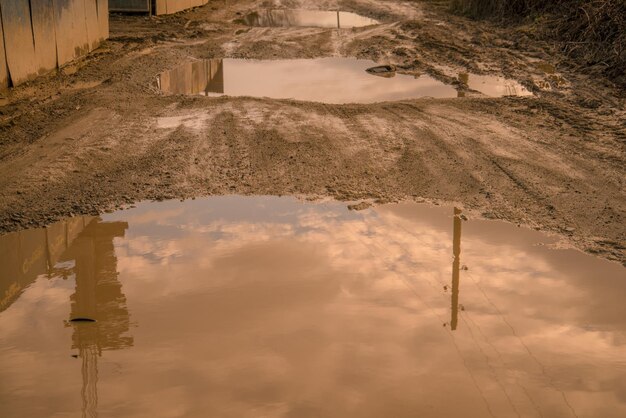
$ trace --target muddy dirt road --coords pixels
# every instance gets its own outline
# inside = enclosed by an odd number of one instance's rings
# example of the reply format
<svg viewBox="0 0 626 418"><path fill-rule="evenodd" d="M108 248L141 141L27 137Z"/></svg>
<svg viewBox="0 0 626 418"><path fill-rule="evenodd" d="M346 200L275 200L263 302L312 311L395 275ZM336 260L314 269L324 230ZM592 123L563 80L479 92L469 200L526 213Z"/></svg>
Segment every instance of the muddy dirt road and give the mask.
<svg viewBox="0 0 626 418"><path fill-rule="evenodd" d="M43 225L69 215L100 213L147 199L189 198L215 194L296 195L311 199L329 197L347 201L371 200L381 202L409 199L458 202L476 216L499 218L553 232L582 249L622 263L626 262L626 118L624 93L606 81L577 68L527 31L496 28L485 22L474 22L448 14L439 2L351 0L311 2L295 1L214 1L201 8L168 17L112 16L110 40L87 58L61 72L14 89L0 110L0 232ZM456 87L465 97L450 99L423 98L393 102L343 105L244 97L212 97L164 95L157 88L156 75L190 60L220 57L270 59L328 57L336 56L367 58L382 64L395 64L404 74L426 74ZM351 11L380 21L381 25L350 29L248 27L233 22L247 12L267 6ZM513 77L534 93L533 97L489 98L471 90L457 79L466 72ZM545 63L556 67L557 75L546 71Z"/></svg>

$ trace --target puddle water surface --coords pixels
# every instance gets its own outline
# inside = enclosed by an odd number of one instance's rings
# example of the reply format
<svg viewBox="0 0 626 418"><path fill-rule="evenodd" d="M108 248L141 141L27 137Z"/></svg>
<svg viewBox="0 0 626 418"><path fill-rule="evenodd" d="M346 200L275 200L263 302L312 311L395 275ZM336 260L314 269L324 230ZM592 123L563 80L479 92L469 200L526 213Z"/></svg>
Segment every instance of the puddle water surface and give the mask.
<svg viewBox="0 0 626 418"><path fill-rule="evenodd" d="M238 21L248 26L269 27L311 27L334 28L348 28L368 26L379 24L376 20L348 12L332 11L306 10L288 10L266 10L250 13Z"/></svg>
<svg viewBox="0 0 626 418"><path fill-rule="evenodd" d="M515 80L509 79L503 77L486 75L480 75L461 73L458 77L460 81L469 86L470 89L478 91L487 96L493 97L516 96L531 96L534 94Z"/></svg>
<svg viewBox="0 0 626 418"><path fill-rule="evenodd" d="M424 97L456 97L457 93L454 88L425 75L416 77L407 75L392 73L393 77L382 77L365 72L378 64L371 61L348 58L321 58L317 59L274 60L216 59L191 62L158 75L157 82L162 91L167 93L212 96L226 95L231 96L246 96L313 101L329 103L368 103Z"/></svg>
<svg viewBox="0 0 626 418"><path fill-rule="evenodd" d="M356 212L339 203L304 203L292 198L232 196L177 202L148 203L100 218L76 218L41 229L0 236L0 400L3 416L36 417L46 416L203 417L313 416L336 417L626 417L626 271L623 267L571 250L553 250L542 244L554 242L540 233L493 221L463 221L452 209L407 203L387 205Z"/></svg>

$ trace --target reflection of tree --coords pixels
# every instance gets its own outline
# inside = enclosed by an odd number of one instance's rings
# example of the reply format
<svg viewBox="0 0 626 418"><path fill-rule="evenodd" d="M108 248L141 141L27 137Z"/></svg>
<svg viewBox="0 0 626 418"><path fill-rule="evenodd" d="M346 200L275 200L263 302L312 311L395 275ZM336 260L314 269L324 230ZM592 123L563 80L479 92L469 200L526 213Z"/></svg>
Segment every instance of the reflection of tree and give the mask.
<svg viewBox="0 0 626 418"><path fill-rule="evenodd" d="M95 221L90 223L63 256L63 260L75 260L74 272L76 279L75 293L71 297L71 318L94 318L97 322L83 322L73 323L72 349L78 349L82 364L83 387L81 392L83 401L83 416L97 416L97 381L98 377L97 358L102 355L102 351L127 348L133 345L133 336L124 335L129 331L129 314L117 271L117 259L115 255L113 241L114 237L123 237L128 225L122 222L106 223Z"/></svg>
<svg viewBox="0 0 626 418"><path fill-rule="evenodd" d="M456 331L458 322L459 294L459 285L460 278L459 274L460 266L461 238L461 220L460 216L462 211L458 208L454 208L453 233L453 251L454 257L452 271L452 285L451 308L451 329Z"/></svg>

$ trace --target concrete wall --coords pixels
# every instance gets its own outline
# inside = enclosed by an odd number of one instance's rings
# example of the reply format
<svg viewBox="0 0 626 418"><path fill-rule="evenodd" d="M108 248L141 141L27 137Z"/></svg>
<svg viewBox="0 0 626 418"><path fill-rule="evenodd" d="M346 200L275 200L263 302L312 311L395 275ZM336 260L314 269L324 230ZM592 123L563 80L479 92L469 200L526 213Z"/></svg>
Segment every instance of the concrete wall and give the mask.
<svg viewBox="0 0 626 418"><path fill-rule="evenodd" d="M0 48L0 89L18 85L41 74L51 71L98 47L109 36L108 19L108 0L0 0L0 37L2 41Z"/></svg>
<svg viewBox="0 0 626 418"><path fill-rule="evenodd" d="M156 0L155 9L154 13L157 15L170 14L174 13L191 8L203 5L208 3L208 0Z"/></svg>

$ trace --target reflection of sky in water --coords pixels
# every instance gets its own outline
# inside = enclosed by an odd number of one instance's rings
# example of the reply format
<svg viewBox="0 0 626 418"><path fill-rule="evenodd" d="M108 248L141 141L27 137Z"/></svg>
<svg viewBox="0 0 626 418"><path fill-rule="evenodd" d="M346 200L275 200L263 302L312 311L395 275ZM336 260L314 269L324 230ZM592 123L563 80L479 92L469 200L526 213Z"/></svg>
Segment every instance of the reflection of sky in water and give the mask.
<svg viewBox="0 0 626 418"><path fill-rule="evenodd" d="M124 236L114 237L117 279L121 283L132 324L133 347L103 352L98 363L98 410L104 416L360 416L570 417L573 409L579 417L622 417L626 412L626 306L621 300L626 292L626 278L622 267L569 250L549 250L537 244L554 242L538 233L498 222L474 221L462 223L461 263L469 268L460 272L459 329L450 331L450 286L452 262L452 209L405 204L383 206L361 212L350 212L340 202L306 203L290 198L248 198L235 196L150 204L104 217L106 222L129 222ZM19 411L21 416L70 415L81 408L80 360L69 357L73 330L64 327L75 280L41 276L0 317L0 403L8 412Z"/></svg>
<svg viewBox="0 0 626 418"><path fill-rule="evenodd" d="M210 66L205 60L183 65L159 76L160 89L168 93L217 96L224 94L232 96L247 96L304 100L331 103L364 103L408 99L418 97L431 97L444 98L457 96L457 90L426 75L417 77L401 74L388 78L368 74L365 69L378 65L372 61L349 58L321 58L313 59L275 60L219 59L211 60ZM210 88L206 88L206 84L212 79L210 68L219 65L220 70Z"/></svg>
<svg viewBox="0 0 626 418"><path fill-rule="evenodd" d="M517 81L496 76L469 74L467 84L472 89L480 92L488 96L494 97L513 96L532 96L533 94Z"/></svg>
<svg viewBox="0 0 626 418"><path fill-rule="evenodd" d="M282 26L286 27L291 26L312 27L336 28L339 26L342 28L348 28L374 25L378 23L376 20L348 12L309 10L263 10L259 12L254 12L246 16L242 19L245 24L252 26L267 26L278 27Z"/></svg>
<svg viewBox="0 0 626 418"><path fill-rule="evenodd" d="M416 79L412 76L399 74L392 78L384 78L369 74L364 70L377 64L371 61L346 58L322 58L314 59L280 60L265 61L230 59L224 59L224 94L234 96L248 96L278 98L285 98L332 103L363 103L407 99L417 97L456 97L457 93L453 88L425 75Z"/></svg>

